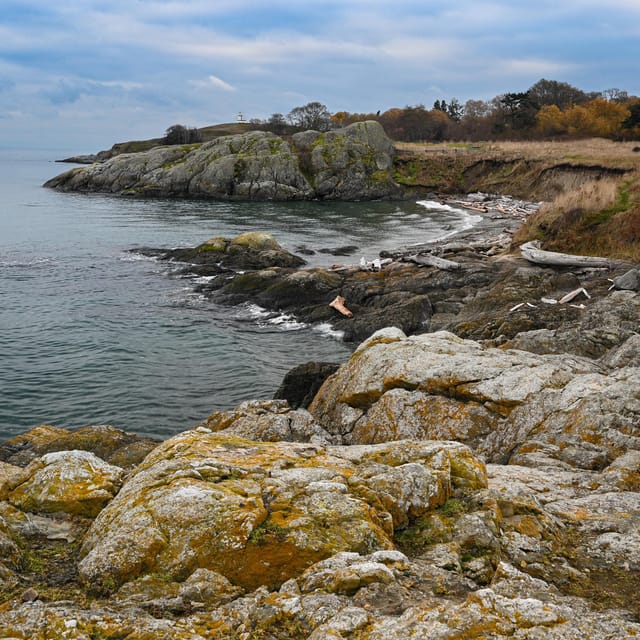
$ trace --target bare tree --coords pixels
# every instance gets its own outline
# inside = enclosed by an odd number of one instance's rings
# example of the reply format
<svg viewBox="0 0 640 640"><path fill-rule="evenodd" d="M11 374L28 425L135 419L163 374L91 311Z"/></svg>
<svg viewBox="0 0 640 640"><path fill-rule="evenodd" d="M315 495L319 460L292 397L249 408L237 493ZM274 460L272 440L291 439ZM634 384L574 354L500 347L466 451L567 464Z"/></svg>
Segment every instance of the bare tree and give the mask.
<svg viewBox="0 0 640 640"><path fill-rule="evenodd" d="M311 129L319 131L327 131L331 126L331 116L326 106L318 102L310 102L305 105L292 109L287 116L287 120L293 125L301 129Z"/></svg>

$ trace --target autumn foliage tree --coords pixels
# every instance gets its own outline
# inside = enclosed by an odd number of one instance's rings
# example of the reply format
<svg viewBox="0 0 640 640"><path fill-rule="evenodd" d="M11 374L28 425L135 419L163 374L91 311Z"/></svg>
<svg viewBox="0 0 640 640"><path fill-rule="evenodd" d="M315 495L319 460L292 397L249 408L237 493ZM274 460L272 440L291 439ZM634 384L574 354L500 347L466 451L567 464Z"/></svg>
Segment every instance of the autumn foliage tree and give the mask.
<svg viewBox="0 0 640 640"><path fill-rule="evenodd" d="M629 116L629 109L623 104L601 98L597 98L580 105L572 106L564 110L555 105L546 105L539 110L536 116L536 127L539 134L546 137L564 135L570 137L602 137L613 138L618 136L622 129L622 125Z"/></svg>
<svg viewBox="0 0 640 640"><path fill-rule="evenodd" d="M614 139L629 139L640 138L640 98L628 96L627 92L616 88L597 92L587 93L565 82L541 79L526 91L505 93L487 101L469 99L463 106L456 98L435 100L432 110L422 104L366 113L353 113L343 110L330 115L326 106L318 102L311 102L291 110L287 116L273 114L269 120L255 122L261 127L279 134L285 134L304 129L327 130L331 128L343 127L358 121L373 120L380 122L389 136L394 140L411 142L451 140L526 139L599 137Z"/></svg>

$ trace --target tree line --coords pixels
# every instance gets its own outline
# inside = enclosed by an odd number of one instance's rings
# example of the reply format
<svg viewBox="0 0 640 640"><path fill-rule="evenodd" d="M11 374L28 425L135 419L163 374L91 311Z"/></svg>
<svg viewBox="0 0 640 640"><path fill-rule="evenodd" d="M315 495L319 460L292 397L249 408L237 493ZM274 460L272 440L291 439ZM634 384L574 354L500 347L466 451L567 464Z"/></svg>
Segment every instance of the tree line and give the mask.
<svg viewBox="0 0 640 640"><path fill-rule="evenodd" d="M488 101L470 100L463 104L454 97L449 100L437 99L430 109L421 104L371 113L330 112L321 102L311 102L293 109L287 114L275 113L266 119L253 119L249 121L253 127L284 135L310 129L325 131L360 121L374 120L379 122L393 140L412 142L418 141L526 139L530 140L602 137L616 140L640 139L640 97L628 95L626 91L614 88L598 92L585 92L565 82L541 79L524 92L512 92L499 95ZM198 130L174 124L165 135L165 144L180 144L199 141Z"/></svg>
<svg viewBox="0 0 640 640"><path fill-rule="evenodd" d="M403 141L479 140L498 139L553 139L591 137L603 137L616 140L640 138L640 98L617 88L596 92L585 92L565 82L541 79L526 91L505 93L488 101L470 100L463 104L455 98L436 100L430 109L421 104L368 113L351 113L343 110L330 115L325 105L315 101L294 109L288 115L276 114L265 120L251 120L253 124L280 134L306 129L326 130L365 120L377 120L392 139Z"/></svg>

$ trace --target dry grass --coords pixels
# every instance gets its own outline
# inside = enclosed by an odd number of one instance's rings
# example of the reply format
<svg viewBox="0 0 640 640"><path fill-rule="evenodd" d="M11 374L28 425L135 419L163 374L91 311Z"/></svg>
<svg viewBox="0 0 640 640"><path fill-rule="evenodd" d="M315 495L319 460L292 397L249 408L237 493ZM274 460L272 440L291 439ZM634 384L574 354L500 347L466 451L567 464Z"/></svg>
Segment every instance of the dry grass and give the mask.
<svg viewBox="0 0 640 640"><path fill-rule="evenodd" d="M617 142L600 138L564 141L527 141L467 142L418 143L394 142L396 149L407 152L430 154L458 153L465 154L480 153L485 156L510 158L514 157L553 162L576 162L592 164L604 164L608 166L629 168L634 167L640 168L640 153L632 150L639 147L637 142Z"/></svg>
<svg viewBox="0 0 640 640"><path fill-rule="evenodd" d="M600 138L593 138L584 140L562 141L508 141L487 143L486 151L493 151L501 154L523 156L528 158L545 160L557 162L561 161L593 163L631 167L631 166L640 167L640 153L632 151L639 145L632 142L617 142Z"/></svg>
<svg viewBox="0 0 640 640"><path fill-rule="evenodd" d="M640 171L619 179L605 179L587 182L577 189L561 194L552 202L546 204L514 234L514 244L518 245L533 238L542 240L546 249L578 254L605 256L640 262Z"/></svg>
<svg viewBox="0 0 640 640"><path fill-rule="evenodd" d="M550 203L546 203L541 209L541 213L552 211L556 213L564 213L571 210L580 209L586 212L604 210L614 205L618 196L620 180L611 178L609 179L596 180L584 183L578 188L572 191L563 193L558 196Z"/></svg>

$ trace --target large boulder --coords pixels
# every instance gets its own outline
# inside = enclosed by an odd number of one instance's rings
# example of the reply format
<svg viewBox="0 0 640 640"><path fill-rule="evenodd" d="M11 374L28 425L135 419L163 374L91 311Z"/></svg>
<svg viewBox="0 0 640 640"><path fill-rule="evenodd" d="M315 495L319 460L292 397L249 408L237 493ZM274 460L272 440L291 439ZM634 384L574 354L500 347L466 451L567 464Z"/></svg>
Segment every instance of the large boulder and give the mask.
<svg viewBox="0 0 640 640"><path fill-rule="evenodd" d="M108 425L97 425L87 426L74 430L70 430L49 425L39 425L22 434L17 435L0 443L0 460L23 467L45 454L60 451L81 450L91 452L108 463L125 468L130 468L140 462L150 450L156 446L160 441L156 439L144 437L133 433L126 432Z"/></svg>
<svg viewBox="0 0 640 640"><path fill-rule="evenodd" d="M31 462L21 474L17 476L17 485L8 492L7 500L22 511L53 513L60 512L94 518L104 506L110 501L120 488L124 473L121 468L109 464L87 451L76 450L49 453Z"/></svg>
<svg viewBox="0 0 640 640"><path fill-rule="evenodd" d="M640 391L640 369L631 366L608 372L594 361L569 355L539 355L512 349L491 348L446 332L407 337L396 328L376 333L359 347L349 361L325 382L309 407L309 411L326 430L342 437L345 443L374 443L402 439L454 439L465 443L486 456L489 461L506 463L515 454L521 463L541 449L548 456L579 468L602 469L628 449L640 450Z"/></svg>
<svg viewBox="0 0 640 640"><path fill-rule="evenodd" d="M124 485L117 497L97 517L84 540L78 574L87 585L107 591L153 571L174 580L184 580L200 567L220 573L233 584L248 589L264 585L275 588L312 564L341 551L365 553L393 547L392 539L395 529L446 502L455 486L471 491L486 486L484 467L462 444L405 442L361 447L322 447L310 444L256 442L200 428L174 436L151 453Z"/></svg>
<svg viewBox="0 0 640 640"><path fill-rule="evenodd" d="M213 273L234 270L243 270L264 269L270 267L298 267L305 264L304 260L283 248L269 232L246 232L234 238L214 237L192 248L179 248L161 252L159 257L164 260L173 260L214 267Z"/></svg>
<svg viewBox="0 0 640 640"><path fill-rule="evenodd" d="M126 195L256 200L299 200L321 198L359 200L379 198L397 193L397 187L391 177L393 146L377 122L363 122L335 131L325 133L309 132L295 139L293 149L285 139L264 131L252 131L242 134L221 137L203 144L162 146L143 152L118 155L104 162L70 170L46 182L45 186L65 191L106 192Z"/></svg>
<svg viewBox="0 0 640 640"><path fill-rule="evenodd" d="M310 174L317 198L355 200L384 197L396 191L396 187L391 178L391 171L395 149L380 124L374 121L355 123L342 129L322 133L310 131L293 135L293 143L304 160L304 164Z"/></svg>

